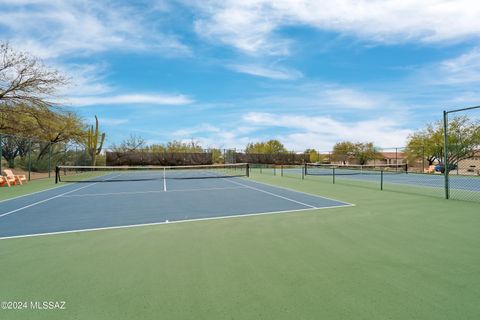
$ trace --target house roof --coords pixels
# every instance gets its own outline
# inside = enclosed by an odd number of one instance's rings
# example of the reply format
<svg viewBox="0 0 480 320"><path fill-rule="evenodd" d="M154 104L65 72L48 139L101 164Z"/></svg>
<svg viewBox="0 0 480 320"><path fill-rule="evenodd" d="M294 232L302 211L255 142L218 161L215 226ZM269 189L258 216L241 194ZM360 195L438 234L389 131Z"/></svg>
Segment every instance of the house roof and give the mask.
<svg viewBox="0 0 480 320"><path fill-rule="evenodd" d="M397 152L399 153L393 152L381 152L382 156L386 159L397 159L395 158L401 159L406 157L405 153L403 152Z"/></svg>

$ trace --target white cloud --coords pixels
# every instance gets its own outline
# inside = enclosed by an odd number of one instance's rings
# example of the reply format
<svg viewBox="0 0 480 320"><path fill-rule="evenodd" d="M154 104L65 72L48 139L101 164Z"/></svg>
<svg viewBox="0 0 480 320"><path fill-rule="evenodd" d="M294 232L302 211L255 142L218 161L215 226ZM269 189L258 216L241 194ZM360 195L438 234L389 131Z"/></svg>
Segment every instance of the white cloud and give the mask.
<svg viewBox="0 0 480 320"><path fill-rule="evenodd" d="M57 97L52 101L58 104L63 104L73 106L112 105L137 105L141 104L158 105L185 105L193 103L195 101L186 95L178 94L155 94L133 93L120 95L115 94L119 89L106 83L105 80L108 67L104 64L71 64L67 65L56 65L57 69L68 76L70 80L69 85L61 89Z"/></svg>
<svg viewBox="0 0 480 320"><path fill-rule="evenodd" d="M442 108L453 108L471 105L476 105L480 100L480 47L475 47L457 56L420 67L408 77L402 86L397 86L396 90L408 91L409 98L415 103L417 109L424 109L429 107Z"/></svg>
<svg viewBox="0 0 480 320"><path fill-rule="evenodd" d="M376 109L382 111L398 107L398 103L387 94L374 91L370 91L359 88L325 83L305 82L299 85L282 85L274 87L275 91L272 93L265 94L261 97L249 101L249 105L262 106L273 106L276 110L284 108L289 110L294 109L317 113L322 111L335 112L351 112L351 110L372 110Z"/></svg>
<svg viewBox="0 0 480 320"><path fill-rule="evenodd" d="M265 67L257 65L248 65L234 64L227 66L231 69L238 72L260 77L268 78L272 79L281 80L293 80L302 77L302 75L299 71L290 69L282 68L273 68Z"/></svg>
<svg viewBox="0 0 480 320"><path fill-rule="evenodd" d="M454 84L477 83L480 81L480 48L477 47L457 57L441 62L438 68L438 72L441 73L441 77L436 77L438 81L442 81L450 84Z"/></svg>
<svg viewBox="0 0 480 320"><path fill-rule="evenodd" d="M115 89L105 82L106 74L108 66L104 64L69 64L67 65L56 65L56 69L60 71L69 78L69 84L65 87L61 89L59 94L60 96L75 97L89 96L105 94L113 91Z"/></svg>
<svg viewBox="0 0 480 320"><path fill-rule="evenodd" d="M60 89L54 102L77 105L132 104L179 105L193 103L191 99L183 95L167 95L133 94L118 95L118 89L106 82L108 65L100 62L83 63L84 58L103 52L112 51L142 52L147 51L165 55L191 55L190 48L183 44L162 25L162 19L170 14L167 7L163 5L163 13L158 9L162 6L152 6L151 10L157 10L156 18L153 22L148 16L150 10L148 6L138 6L119 1L95 1L73 0L69 1L51 0L20 0L18 1L0 1L0 27L4 40L9 41L13 49L26 51L33 56L48 60L48 64L52 65L70 78L71 82L69 86ZM77 59L75 64L69 62L72 58Z"/></svg>
<svg viewBox="0 0 480 320"><path fill-rule="evenodd" d="M371 94L371 95L362 92L354 89L348 88L332 88L330 89L326 89L323 93L322 102L326 104L335 105L345 108L358 109L371 109L376 107L385 106L386 98Z"/></svg>
<svg viewBox="0 0 480 320"><path fill-rule="evenodd" d="M140 104L163 105L184 105L193 103L193 100L183 95L166 95L134 94L126 94L128 95L105 96L75 97L71 98L66 102L74 106L106 105L136 105Z"/></svg>
<svg viewBox="0 0 480 320"><path fill-rule="evenodd" d="M174 139L187 142L193 140L198 141L204 148L232 148L243 149L247 143L251 142L253 138L247 135L252 134L258 129L258 127L246 125L239 123L231 124L228 126L217 126L206 123L200 124L202 125L177 130L171 134Z"/></svg>
<svg viewBox="0 0 480 320"><path fill-rule="evenodd" d="M342 122L329 117L312 117L293 115L278 115L270 113L257 113L254 112L244 115L244 121L251 124L274 128L293 129L293 133L283 135L278 138L290 148L301 149L312 147L329 149L337 142L344 140L365 142L370 141L374 142L377 146L383 147L402 146L405 144L406 138L412 131L402 127L399 122L388 118L377 118L369 120L359 121L348 121Z"/></svg>
<svg viewBox="0 0 480 320"><path fill-rule="evenodd" d="M102 125L109 126L117 126L126 124L130 121L128 119L124 119L108 118L100 118L99 121L100 121Z"/></svg>
<svg viewBox="0 0 480 320"><path fill-rule="evenodd" d="M9 40L14 47L27 51L41 58L55 58L63 56L82 56L110 50L135 51L148 50L166 54L190 54L190 49L173 35L158 29L152 30L152 23L143 18L144 15L132 6L125 5L117 1L86 1L78 0L60 1L38 0L36 1L16 1L0 4L0 26L3 30L4 38Z"/></svg>
<svg viewBox="0 0 480 320"><path fill-rule="evenodd" d="M195 4L203 14L195 22L196 32L207 38L227 44L247 53L288 54L289 40L278 35L279 30L293 26L303 26L355 36L363 40L378 42L407 42L412 41L428 43L438 43L480 38L480 3L475 0L394 0L377 1L365 0L346 0L328 1L306 0L247 0L243 1L231 0L184 0L189 4Z"/></svg>
<svg viewBox="0 0 480 320"><path fill-rule="evenodd" d="M228 2L221 4L217 1L201 2L200 8L203 9L207 17L197 20L194 25L197 33L206 38L215 39L230 45L250 54L256 53L260 49L267 53L275 55L279 54L284 55L288 53L288 41L283 39L278 39L275 41L269 41L268 36L273 37L272 33L277 26L273 19L265 19L261 17L262 12L257 12L257 8L248 5L249 2L237 2L237 4ZM247 3L246 7L241 3Z"/></svg>
<svg viewBox="0 0 480 320"><path fill-rule="evenodd" d="M181 129L173 132L172 137L177 140L186 141L196 140L204 147L235 148L242 151L249 142L279 139L289 150L302 151L308 148L315 148L319 150L331 150L334 144L341 141L372 142L379 147L400 147L405 145L406 138L412 131L404 127L398 120L374 115L367 120L352 120L344 121L325 116L302 116L291 114L278 114L263 112L249 112L237 121L215 125L204 123L198 126Z"/></svg>
<svg viewBox="0 0 480 320"><path fill-rule="evenodd" d="M173 132L172 135L175 138L183 139L190 138L195 135L199 133L216 133L221 132L220 128L207 123L199 126L181 129Z"/></svg>

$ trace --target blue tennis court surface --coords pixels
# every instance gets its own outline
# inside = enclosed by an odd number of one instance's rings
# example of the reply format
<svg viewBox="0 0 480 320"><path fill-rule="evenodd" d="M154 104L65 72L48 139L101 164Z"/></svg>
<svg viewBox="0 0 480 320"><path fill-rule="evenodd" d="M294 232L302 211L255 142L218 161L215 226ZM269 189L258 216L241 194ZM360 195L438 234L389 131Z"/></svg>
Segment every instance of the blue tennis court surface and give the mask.
<svg viewBox="0 0 480 320"><path fill-rule="evenodd" d="M353 205L348 203L255 182L246 178L237 177L206 179L157 179L136 181L130 177L122 180L122 173L118 173L110 180L66 184L58 188L5 201L0 202L0 238L80 231L93 229L110 228L191 220L224 218L228 217L341 207Z"/></svg>
<svg viewBox="0 0 480 320"><path fill-rule="evenodd" d="M406 173L384 172L383 179L385 183L388 183L401 185L434 188L444 189L444 176L439 174L430 174L414 173L410 172ZM450 188L454 190L460 190L476 192L480 192L480 177L476 176L466 176L450 174L449 179ZM337 180L345 179L369 182L380 182L380 171L351 173L353 171L338 170L337 168L336 173ZM331 169L314 169L313 172L308 176L330 177L334 174ZM294 169L284 169L284 171L301 176L302 172L302 168L298 168Z"/></svg>

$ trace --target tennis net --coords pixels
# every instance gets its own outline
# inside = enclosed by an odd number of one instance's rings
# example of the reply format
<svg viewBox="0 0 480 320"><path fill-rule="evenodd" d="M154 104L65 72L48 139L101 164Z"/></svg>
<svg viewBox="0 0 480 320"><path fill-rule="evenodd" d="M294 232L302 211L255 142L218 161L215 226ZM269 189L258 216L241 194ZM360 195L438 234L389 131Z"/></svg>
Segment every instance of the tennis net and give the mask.
<svg viewBox="0 0 480 320"><path fill-rule="evenodd" d="M131 181L143 181L173 179L198 179L223 178L249 176L249 168L248 164L239 164L206 165L184 166L58 166L56 169L56 183L61 182L108 182Z"/></svg>
<svg viewBox="0 0 480 320"><path fill-rule="evenodd" d="M305 175L375 175L383 173L390 174L407 173L408 168L406 164L388 164L366 165L354 165L332 164L316 164L306 163L305 166Z"/></svg>

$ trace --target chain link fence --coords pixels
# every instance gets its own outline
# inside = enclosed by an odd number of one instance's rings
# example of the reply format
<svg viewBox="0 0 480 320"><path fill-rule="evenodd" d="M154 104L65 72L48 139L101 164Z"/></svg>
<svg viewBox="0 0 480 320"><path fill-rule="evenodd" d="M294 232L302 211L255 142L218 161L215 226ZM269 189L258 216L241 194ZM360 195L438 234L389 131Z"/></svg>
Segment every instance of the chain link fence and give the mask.
<svg viewBox="0 0 480 320"><path fill-rule="evenodd" d="M445 190L446 198L473 201L480 201L480 107L473 107L449 111L444 111L444 150L444 159L440 165L445 177Z"/></svg>

